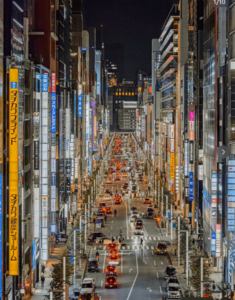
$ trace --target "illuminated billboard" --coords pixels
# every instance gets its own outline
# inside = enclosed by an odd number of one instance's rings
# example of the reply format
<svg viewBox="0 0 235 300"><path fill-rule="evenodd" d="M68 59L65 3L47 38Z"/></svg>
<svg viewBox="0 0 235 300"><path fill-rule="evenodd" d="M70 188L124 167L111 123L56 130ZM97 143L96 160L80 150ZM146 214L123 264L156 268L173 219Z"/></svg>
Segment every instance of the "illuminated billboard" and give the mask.
<svg viewBox="0 0 235 300"><path fill-rule="evenodd" d="M9 72L9 275L18 275L18 217L18 69L10 69Z"/></svg>

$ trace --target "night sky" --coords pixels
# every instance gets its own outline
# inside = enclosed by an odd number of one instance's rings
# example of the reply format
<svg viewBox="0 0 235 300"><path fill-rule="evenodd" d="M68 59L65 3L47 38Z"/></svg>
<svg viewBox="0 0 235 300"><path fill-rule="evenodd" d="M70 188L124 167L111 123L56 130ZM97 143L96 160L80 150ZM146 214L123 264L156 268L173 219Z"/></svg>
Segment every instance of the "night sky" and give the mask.
<svg viewBox="0 0 235 300"><path fill-rule="evenodd" d="M175 0L117 0L113 1L107 0L84 0L84 25L88 27L97 27L97 48L100 48L100 37L99 33L100 25L103 24L104 28L104 40L106 48L106 58L118 64L119 71L119 75L124 78L136 81L136 75L138 70L141 70L151 75L151 40L154 38L158 38L161 32L162 26L166 18L173 3L179 3Z"/></svg>

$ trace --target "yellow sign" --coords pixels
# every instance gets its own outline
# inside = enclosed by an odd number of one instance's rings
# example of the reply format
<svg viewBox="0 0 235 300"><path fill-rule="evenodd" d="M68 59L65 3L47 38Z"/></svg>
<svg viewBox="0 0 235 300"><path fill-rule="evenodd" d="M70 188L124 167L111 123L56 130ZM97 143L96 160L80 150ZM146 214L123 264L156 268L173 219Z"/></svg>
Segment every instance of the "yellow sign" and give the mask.
<svg viewBox="0 0 235 300"><path fill-rule="evenodd" d="M10 69L9 76L9 275L18 275L18 225L18 69Z"/></svg>
<svg viewBox="0 0 235 300"><path fill-rule="evenodd" d="M175 178L175 160L174 153L171 153L170 162L170 176L171 178Z"/></svg>

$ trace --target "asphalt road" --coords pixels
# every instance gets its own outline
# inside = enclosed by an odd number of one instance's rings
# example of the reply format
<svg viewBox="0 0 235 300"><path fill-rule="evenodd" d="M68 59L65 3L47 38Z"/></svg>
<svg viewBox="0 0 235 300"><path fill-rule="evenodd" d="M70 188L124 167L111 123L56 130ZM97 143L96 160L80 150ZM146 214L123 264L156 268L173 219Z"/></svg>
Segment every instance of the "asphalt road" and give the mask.
<svg viewBox="0 0 235 300"><path fill-rule="evenodd" d="M117 268L117 289L105 289L105 268L108 264L107 259L107 252L104 246L99 249L100 256L99 261L99 273L86 273L84 277L93 277L95 280L96 290L102 299L110 299L114 300L118 299L135 300L141 299L150 300L162 299L162 297L165 293L165 282L164 273L166 265L169 264L167 256L161 255L156 255L156 247L158 242L164 240L160 230L156 225L156 220L143 219L144 229L143 242L143 246L140 245L140 236L135 236L133 223L130 222L131 208L133 206L137 207L139 213L146 212L147 207L142 200L132 199L124 196L122 205L114 205L113 200L106 200L107 206L111 206L113 211L116 207L117 212L117 216L109 215L105 227L97 230L111 237L118 238L120 227L122 227L122 234L125 239L125 246L119 247L119 251L121 255L120 264ZM112 189L115 194L117 189L119 193L124 182L129 182L129 177L124 179L120 182L116 182L112 184L105 184L104 188ZM97 247L94 242L90 253L90 257L95 257ZM148 185L141 183L141 192L146 192ZM102 200L103 194L100 194L97 202L97 206Z"/></svg>

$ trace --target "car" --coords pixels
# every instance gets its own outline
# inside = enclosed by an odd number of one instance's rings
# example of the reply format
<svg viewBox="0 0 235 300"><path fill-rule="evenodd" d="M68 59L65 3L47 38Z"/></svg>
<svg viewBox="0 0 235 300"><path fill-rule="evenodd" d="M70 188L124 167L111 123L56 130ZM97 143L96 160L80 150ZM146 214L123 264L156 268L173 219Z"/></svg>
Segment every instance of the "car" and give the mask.
<svg viewBox="0 0 235 300"><path fill-rule="evenodd" d="M157 250L156 251L157 255L163 254L166 255L167 253L167 248L166 243L161 243L163 242L159 243L158 242Z"/></svg>
<svg viewBox="0 0 235 300"><path fill-rule="evenodd" d="M149 198L145 198L144 203L145 204L151 204L151 202Z"/></svg>
<svg viewBox="0 0 235 300"><path fill-rule="evenodd" d="M102 233L98 232L93 232L95 233L91 233L88 237L88 240L90 241L94 241L98 238L105 237L107 236Z"/></svg>
<svg viewBox="0 0 235 300"><path fill-rule="evenodd" d="M64 233L58 233L60 234L56 234L56 239L55 237L56 243L61 242L66 242L68 238L68 236Z"/></svg>
<svg viewBox="0 0 235 300"><path fill-rule="evenodd" d="M109 189L105 189L105 194L108 194L112 196L112 191Z"/></svg>
<svg viewBox="0 0 235 300"><path fill-rule="evenodd" d="M135 220L135 226L139 225L137 226L143 226L143 222L142 219L138 218Z"/></svg>
<svg viewBox="0 0 235 300"><path fill-rule="evenodd" d="M176 268L172 265L167 265L165 271L165 275L166 273L165 279L167 279L169 277L175 276L176 272Z"/></svg>
<svg viewBox="0 0 235 300"><path fill-rule="evenodd" d="M101 198L103 198L103 200L111 200L112 199L110 195L105 195Z"/></svg>
<svg viewBox="0 0 235 300"><path fill-rule="evenodd" d="M106 214L112 214L112 208L110 207L106 207Z"/></svg>
<svg viewBox="0 0 235 300"><path fill-rule="evenodd" d="M134 215L138 218L139 218L139 214L138 211L131 211L131 215L133 216Z"/></svg>
<svg viewBox="0 0 235 300"><path fill-rule="evenodd" d="M121 177L120 176L116 176L115 179L115 181L120 181L121 179Z"/></svg>
<svg viewBox="0 0 235 300"><path fill-rule="evenodd" d="M120 259L120 255L118 251L119 250L112 249L108 251L108 255L117 255Z"/></svg>
<svg viewBox="0 0 235 300"><path fill-rule="evenodd" d="M143 229L143 225L138 225L135 227L134 234L137 235L143 235L144 234Z"/></svg>
<svg viewBox="0 0 235 300"><path fill-rule="evenodd" d="M167 287L167 298L170 299L179 299L180 297L180 288L178 284L173 283L169 283Z"/></svg>
<svg viewBox="0 0 235 300"><path fill-rule="evenodd" d="M108 264L111 265L119 265L119 255L113 254L109 255L108 256Z"/></svg>
<svg viewBox="0 0 235 300"><path fill-rule="evenodd" d="M171 276L173 277L169 277L166 281L166 285L169 286L167 285L171 283L178 284L179 288L180 286L179 282L176 276Z"/></svg>
<svg viewBox="0 0 235 300"><path fill-rule="evenodd" d="M120 199L115 199L114 203L117 204L121 204L122 200L119 198Z"/></svg>
<svg viewBox="0 0 235 300"><path fill-rule="evenodd" d="M110 243L109 245L108 243L107 250L117 250L117 245L114 243Z"/></svg>
<svg viewBox="0 0 235 300"><path fill-rule="evenodd" d="M112 184L112 179L107 179L105 183L108 184Z"/></svg>
<svg viewBox="0 0 235 300"><path fill-rule="evenodd" d="M156 216L155 212L147 212L146 214L146 218L149 219L155 219L156 217Z"/></svg>
<svg viewBox="0 0 235 300"><path fill-rule="evenodd" d="M104 202L100 202L99 207L101 208L106 207L106 203Z"/></svg>
<svg viewBox="0 0 235 300"><path fill-rule="evenodd" d="M97 272L99 271L98 266L98 262L96 258L89 258L88 263L88 272Z"/></svg>
<svg viewBox="0 0 235 300"><path fill-rule="evenodd" d="M137 211L137 208L135 207L131 207L131 211Z"/></svg>
<svg viewBox="0 0 235 300"><path fill-rule="evenodd" d="M117 277L117 268L114 266L109 265L107 266L106 267L106 271L105 269L106 273L106 277L113 276Z"/></svg>
<svg viewBox="0 0 235 300"><path fill-rule="evenodd" d="M129 175L125 172L123 172L122 175L123 177L127 177Z"/></svg>
<svg viewBox="0 0 235 300"><path fill-rule="evenodd" d="M149 204L148 208L154 208L154 205L153 204Z"/></svg>
<svg viewBox="0 0 235 300"><path fill-rule="evenodd" d="M92 278L84 278L81 285L81 290L83 289L92 290L93 288L93 283L94 279Z"/></svg>
<svg viewBox="0 0 235 300"><path fill-rule="evenodd" d="M105 214L102 210L102 212L98 212L96 215L97 218L104 218L105 220Z"/></svg>
<svg viewBox="0 0 235 300"><path fill-rule="evenodd" d="M137 218L137 216L136 215L132 215L130 218L130 222L135 222Z"/></svg>

